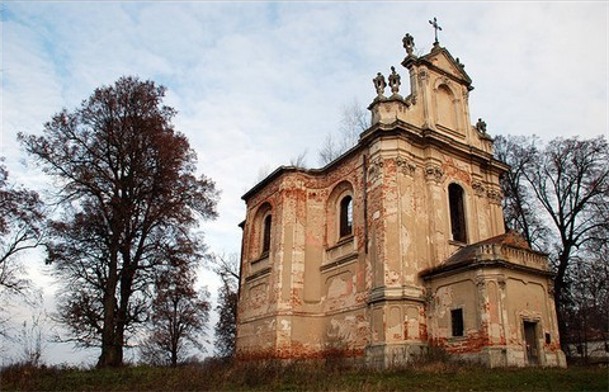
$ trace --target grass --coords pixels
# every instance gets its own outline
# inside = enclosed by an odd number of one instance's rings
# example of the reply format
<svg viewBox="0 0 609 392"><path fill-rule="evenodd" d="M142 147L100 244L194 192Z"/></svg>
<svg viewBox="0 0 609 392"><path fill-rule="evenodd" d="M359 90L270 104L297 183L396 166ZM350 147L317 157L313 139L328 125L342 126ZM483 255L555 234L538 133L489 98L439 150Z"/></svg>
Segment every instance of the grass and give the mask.
<svg viewBox="0 0 609 392"><path fill-rule="evenodd" d="M545 368L522 368L490 369L460 364L430 363L415 367L378 371L337 366L330 367L303 362L283 363L269 360L256 362L231 364L211 363L184 366L176 368L159 368L144 366L131 366L115 369L88 370L64 367L35 367L27 365L14 365L4 368L0 373L0 390L9 391L208 391L386 391L609 391L609 375L607 366L590 367L574 366L567 369Z"/></svg>

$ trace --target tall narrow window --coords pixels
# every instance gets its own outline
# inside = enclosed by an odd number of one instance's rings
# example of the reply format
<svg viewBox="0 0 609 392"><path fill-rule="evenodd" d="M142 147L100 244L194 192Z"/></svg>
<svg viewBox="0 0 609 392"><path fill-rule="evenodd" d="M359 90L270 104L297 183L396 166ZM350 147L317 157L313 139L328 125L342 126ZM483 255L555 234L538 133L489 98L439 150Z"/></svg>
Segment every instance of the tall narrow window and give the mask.
<svg viewBox="0 0 609 392"><path fill-rule="evenodd" d="M340 203L340 237L351 235L353 231L353 217L352 196L345 196Z"/></svg>
<svg viewBox="0 0 609 392"><path fill-rule="evenodd" d="M266 253L269 252L270 248L271 236L271 232L272 216L269 214L264 218L263 231L262 253Z"/></svg>
<svg viewBox="0 0 609 392"><path fill-rule="evenodd" d="M451 224L452 240L460 242L467 242L464 202L464 193L462 188L456 184L450 184L448 188L449 198L450 216Z"/></svg>
<svg viewBox="0 0 609 392"><path fill-rule="evenodd" d="M451 310L451 318L452 336L463 336L464 334L463 311L463 310L459 308L460 309L455 309Z"/></svg>

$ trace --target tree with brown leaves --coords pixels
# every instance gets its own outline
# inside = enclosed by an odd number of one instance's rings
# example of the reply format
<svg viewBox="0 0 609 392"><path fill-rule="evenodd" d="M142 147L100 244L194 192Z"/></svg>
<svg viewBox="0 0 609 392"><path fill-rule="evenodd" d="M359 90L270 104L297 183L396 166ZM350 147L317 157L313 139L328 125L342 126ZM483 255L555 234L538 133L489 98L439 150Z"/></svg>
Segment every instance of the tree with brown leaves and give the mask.
<svg viewBox="0 0 609 392"><path fill-rule="evenodd" d="M37 193L11 183L8 171L0 158L0 290L15 294L24 292L28 286L28 281L24 276L21 265L16 259L19 253L38 246L42 238L43 205Z"/></svg>
<svg viewBox="0 0 609 392"><path fill-rule="evenodd" d="M99 88L74 111L63 110L45 124L42 136L19 134L18 138L28 153L36 159L58 188L58 203L63 214L52 221L47 261L54 264L57 275L64 284L59 300L59 314L70 329L70 340L81 345L102 347L97 367L114 367L123 364L123 350L135 327L147 320L156 278L160 270L171 268L172 259L190 260L192 267L206 253L202 239L193 232L200 219L215 218L218 194L213 181L204 176L196 177L196 156L184 134L175 130L172 121L176 110L162 104L165 88L134 77L122 77L112 85Z"/></svg>
<svg viewBox="0 0 609 392"><path fill-rule="evenodd" d="M186 359L188 354L193 348L204 352L202 340L206 332L210 309L209 294L206 290L197 291L194 287L195 281L194 271L188 264L188 259L186 263L174 264L158 276L155 284L156 296L152 305L152 312L149 325L150 333L143 343L140 351L144 360L149 363L156 365L169 365L175 367Z"/></svg>

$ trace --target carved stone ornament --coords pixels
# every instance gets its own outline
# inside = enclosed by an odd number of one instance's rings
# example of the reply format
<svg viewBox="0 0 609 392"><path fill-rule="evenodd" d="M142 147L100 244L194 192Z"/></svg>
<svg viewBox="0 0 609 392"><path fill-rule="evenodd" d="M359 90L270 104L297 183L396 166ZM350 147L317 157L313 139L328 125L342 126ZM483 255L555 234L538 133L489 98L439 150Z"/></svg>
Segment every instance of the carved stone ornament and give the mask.
<svg viewBox="0 0 609 392"><path fill-rule="evenodd" d="M440 166L438 165L430 164L425 167L425 175L427 180L432 180L436 182L440 182L441 181L443 176L444 176L444 172Z"/></svg>
<svg viewBox="0 0 609 392"><path fill-rule="evenodd" d="M421 70L418 75L418 76L421 81L425 81L427 79L428 75L426 71L425 70Z"/></svg>
<svg viewBox="0 0 609 392"><path fill-rule="evenodd" d="M501 277L497 279L497 282L500 289L505 289L506 285L506 281L505 277Z"/></svg>
<svg viewBox="0 0 609 392"><path fill-rule="evenodd" d="M411 176L415 173L416 166L415 164L401 157L397 157L396 160L396 165L402 174Z"/></svg>
<svg viewBox="0 0 609 392"><path fill-rule="evenodd" d="M502 193L500 190L494 189L491 189L487 190L487 197L491 203L496 204L501 204L503 197Z"/></svg>
<svg viewBox="0 0 609 392"><path fill-rule="evenodd" d="M475 181L472 182L472 188L476 196L480 197L484 196L485 192L485 188L483 183L480 181L475 180Z"/></svg>
<svg viewBox="0 0 609 392"><path fill-rule="evenodd" d="M372 79L376 90L377 95L377 99L380 99L384 98L384 91L387 85L385 78L380 72L378 72L376 77Z"/></svg>
<svg viewBox="0 0 609 392"><path fill-rule="evenodd" d="M411 56L413 53L415 44L414 43L414 38L408 32L403 39L403 41L402 39L403 45L406 50L408 56Z"/></svg>
<svg viewBox="0 0 609 392"><path fill-rule="evenodd" d="M395 71L395 67L391 65L391 69L392 73L389 75L388 79L391 90L393 96L397 96L399 92L399 90L401 83L401 78L399 74Z"/></svg>
<svg viewBox="0 0 609 392"><path fill-rule="evenodd" d="M370 165L368 169L368 179L369 181L373 181L377 179L380 175L381 170L383 166L383 162L382 159L378 158L376 159L370 163Z"/></svg>
<svg viewBox="0 0 609 392"><path fill-rule="evenodd" d="M487 126L486 122L479 118L477 123L476 124L476 130L482 134L486 134L487 132Z"/></svg>

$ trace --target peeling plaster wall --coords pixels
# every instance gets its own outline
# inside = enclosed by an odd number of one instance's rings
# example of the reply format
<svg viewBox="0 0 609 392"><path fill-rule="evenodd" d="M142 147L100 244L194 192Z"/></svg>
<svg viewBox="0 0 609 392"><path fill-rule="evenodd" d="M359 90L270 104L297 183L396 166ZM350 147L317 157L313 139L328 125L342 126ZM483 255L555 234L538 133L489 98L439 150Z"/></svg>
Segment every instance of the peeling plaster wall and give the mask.
<svg viewBox="0 0 609 392"><path fill-rule="evenodd" d="M350 355L364 357L371 366L386 366L421 356L429 343L443 346L450 352L494 366L523 365L527 361L522 320L535 324L543 365L564 365L559 348L554 304L548 286L546 257L526 250L502 248L501 260L513 267L467 268L422 279L422 272L444 267L451 256L475 243L504 233L499 176L508 168L492 158L492 139L470 124L468 100L471 82L460 64L443 48L436 47L423 58L407 57L403 63L410 73L411 94L406 97L376 98L370 106L373 126L361 134L358 145L323 169L280 168L244 196L247 208L243 234L237 337L237 349L239 356L319 357L338 349ZM452 238L449 185L456 184L462 189L466 241L461 243ZM340 235L340 204L345 196L353 198L352 234ZM464 337L452 337L450 310L458 308L463 310ZM263 221L270 214L272 218L270 250L262 253ZM478 248L484 261L499 261L495 247Z"/></svg>
<svg viewBox="0 0 609 392"><path fill-rule="evenodd" d="M547 366L564 366L566 362L560 348L553 301L548 292L548 278L539 275L498 268L500 269L479 269L434 279L429 287L432 294L427 315L430 332L434 344L444 347L448 352L459 354L468 359L482 362L492 366L524 366L528 364L523 321L536 323L537 344L540 352L539 364ZM451 323L451 309L463 309L464 336L452 336Z"/></svg>
<svg viewBox="0 0 609 392"><path fill-rule="evenodd" d="M242 260L242 275L238 316L239 320L238 347L242 353L271 349L279 356L310 356L340 342L352 350L363 350L369 339L369 325L366 309L369 268L364 255L363 182L363 158L356 155L323 175L317 176L302 172L290 172L276 179L263 190L248 200L247 217L244 230L244 250ZM272 206L273 225L270 251L268 257L260 258L257 243L260 221L255 219L257 209L267 203ZM353 199L353 234L345 238L338 238L336 206L346 191ZM272 324L264 317L282 317ZM274 329L274 333L255 334Z"/></svg>

